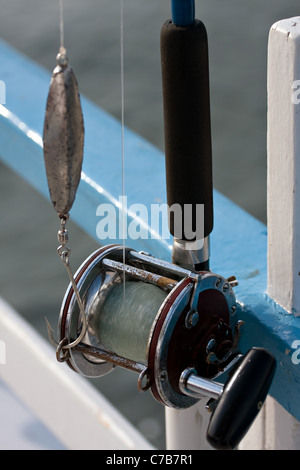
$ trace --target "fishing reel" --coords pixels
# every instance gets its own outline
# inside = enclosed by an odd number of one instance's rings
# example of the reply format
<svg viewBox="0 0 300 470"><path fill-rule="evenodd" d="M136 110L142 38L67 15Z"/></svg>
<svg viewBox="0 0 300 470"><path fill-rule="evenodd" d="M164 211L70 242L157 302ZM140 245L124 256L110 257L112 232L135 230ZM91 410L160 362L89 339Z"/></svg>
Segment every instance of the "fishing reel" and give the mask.
<svg viewBox="0 0 300 470"><path fill-rule="evenodd" d="M236 301L232 285L235 281L226 279L208 271L196 272L177 265L156 259L148 254L126 248L125 255L122 246L111 245L98 249L85 261L75 275L76 284L84 305L87 327L85 335L78 345L68 350L67 359L63 348L58 352L73 370L86 377L99 377L111 372L117 365L139 373L137 382L139 391L150 390L155 399L163 405L179 409L189 408L203 398L210 399L209 408L212 414L207 436L212 445L218 448L235 448L249 427L265 400L274 372L274 358L263 348L253 348L244 357L238 352L238 344L242 323L237 320ZM59 323L60 340L65 344L72 343L78 336L83 326L79 308L73 288L71 283L62 304ZM221 379L229 375L224 386Z"/></svg>

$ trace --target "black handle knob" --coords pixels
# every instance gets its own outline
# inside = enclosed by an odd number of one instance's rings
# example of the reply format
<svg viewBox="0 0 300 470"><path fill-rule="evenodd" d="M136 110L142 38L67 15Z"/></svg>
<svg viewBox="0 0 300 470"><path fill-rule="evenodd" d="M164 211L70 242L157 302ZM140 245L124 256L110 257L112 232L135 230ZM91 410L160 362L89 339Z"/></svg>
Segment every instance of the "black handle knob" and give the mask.
<svg viewBox="0 0 300 470"><path fill-rule="evenodd" d="M163 93L167 191L168 206L175 204L181 205L182 217L182 223L175 226L172 211L170 215L170 233L178 239L192 241L199 239L197 223L196 205L204 204L204 231L202 226L203 238L207 237L213 229L213 199L211 134L209 76L207 32L204 25L199 19L186 26L177 26L170 20L163 25L161 32L161 52ZM189 214L185 214L185 205L192 205L192 219ZM190 227L184 226L184 219L191 220ZM195 237L191 237L192 232L196 232Z"/></svg>
<svg viewBox="0 0 300 470"><path fill-rule="evenodd" d="M243 358L232 376L225 385L224 390L219 400L211 418L207 432L207 438L209 442L214 448L223 450L228 449L235 449L248 430L261 408L268 393L274 375L276 364L274 357L266 350L262 348L252 348Z"/></svg>

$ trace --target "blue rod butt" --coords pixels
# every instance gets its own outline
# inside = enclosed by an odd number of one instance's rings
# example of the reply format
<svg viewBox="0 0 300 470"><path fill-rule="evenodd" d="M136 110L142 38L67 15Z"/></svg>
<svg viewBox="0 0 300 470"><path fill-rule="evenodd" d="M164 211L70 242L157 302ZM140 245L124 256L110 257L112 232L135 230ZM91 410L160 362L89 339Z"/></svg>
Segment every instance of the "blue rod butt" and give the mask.
<svg viewBox="0 0 300 470"><path fill-rule="evenodd" d="M172 0L172 20L175 25L180 26L186 26L192 24L195 20L195 0Z"/></svg>

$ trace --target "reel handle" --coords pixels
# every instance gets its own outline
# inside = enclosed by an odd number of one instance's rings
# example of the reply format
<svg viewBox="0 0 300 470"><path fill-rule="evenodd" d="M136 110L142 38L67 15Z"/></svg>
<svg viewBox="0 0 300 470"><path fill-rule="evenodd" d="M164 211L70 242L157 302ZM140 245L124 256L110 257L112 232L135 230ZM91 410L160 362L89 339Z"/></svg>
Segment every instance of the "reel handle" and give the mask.
<svg viewBox="0 0 300 470"><path fill-rule="evenodd" d="M276 366L276 362L273 356L265 349L256 347L249 350L239 364L239 365L225 385L223 391L218 400L215 410L212 415L207 432L207 438L209 442L214 448L224 450L230 450L235 449L246 433L262 407L272 382Z"/></svg>

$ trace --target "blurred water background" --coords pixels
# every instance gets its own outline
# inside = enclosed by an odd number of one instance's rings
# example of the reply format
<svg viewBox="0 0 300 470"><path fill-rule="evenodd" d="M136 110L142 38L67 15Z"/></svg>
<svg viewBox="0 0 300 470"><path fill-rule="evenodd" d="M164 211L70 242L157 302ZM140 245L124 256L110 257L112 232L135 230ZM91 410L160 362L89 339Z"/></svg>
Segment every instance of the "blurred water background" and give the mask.
<svg viewBox="0 0 300 470"><path fill-rule="evenodd" d="M275 21L300 14L299 2L295 0L196 0L196 16L204 22L208 30L210 57L214 187L262 221L266 221L266 103L267 44L269 29ZM55 323L67 283L66 275L55 253L56 244L57 217L51 207L38 194L1 164L0 169L0 294L45 336L44 315ZM64 0L65 40L69 58L77 77L81 93L119 119L121 114L120 69L120 0ZM163 150L163 137L159 37L161 25L170 15L170 0L124 0L124 36L125 124ZM55 59L59 44L59 13L58 0L0 0L0 37L52 72L56 63ZM126 371L118 370L94 383L157 447L164 448L164 410L149 394L139 395L136 390L136 375ZM72 264L76 268L99 245L71 223Z"/></svg>

